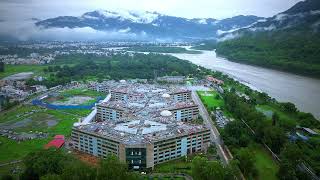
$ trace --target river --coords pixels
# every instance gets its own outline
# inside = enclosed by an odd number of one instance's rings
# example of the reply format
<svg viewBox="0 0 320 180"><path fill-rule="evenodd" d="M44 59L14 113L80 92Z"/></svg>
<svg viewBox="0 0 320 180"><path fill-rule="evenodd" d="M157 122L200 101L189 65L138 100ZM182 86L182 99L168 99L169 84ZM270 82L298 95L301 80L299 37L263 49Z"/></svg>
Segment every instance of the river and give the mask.
<svg viewBox="0 0 320 180"><path fill-rule="evenodd" d="M220 57L217 57L215 51L202 51L202 54L170 54L181 59L187 60L195 64L200 65L207 68L215 70L220 71L249 86L250 87L259 91L266 92L270 96L276 99L281 102L291 102L295 104L299 110L312 113L317 119L320 119L320 79L316 79L297 75L270 69L248 65L232 62Z"/></svg>

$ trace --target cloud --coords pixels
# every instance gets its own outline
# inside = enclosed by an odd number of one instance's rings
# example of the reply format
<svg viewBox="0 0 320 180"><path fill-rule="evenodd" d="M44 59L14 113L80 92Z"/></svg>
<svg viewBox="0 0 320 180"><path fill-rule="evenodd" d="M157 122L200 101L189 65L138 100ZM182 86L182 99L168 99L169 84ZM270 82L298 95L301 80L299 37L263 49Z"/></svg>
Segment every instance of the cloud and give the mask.
<svg viewBox="0 0 320 180"><path fill-rule="evenodd" d="M81 41L106 40L110 40L133 39L143 39L147 38L147 34L144 32L139 33L141 34L129 33L130 29L126 29L118 31L100 31L93 29L89 27L77 28L73 28L73 29L65 27L66 28L52 28L48 29L35 26L33 21L12 22L4 21L5 22L0 22L0 26L4 28L0 28L0 37L7 37L11 39L22 41L35 40L62 41Z"/></svg>
<svg viewBox="0 0 320 180"><path fill-rule="evenodd" d="M227 34L222 37L216 40L219 42L225 41L237 38L241 36L239 33L231 33Z"/></svg>
<svg viewBox="0 0 320 180"><path fill-rule="evenodd" d="M227 0L155 0L89 0L56 0L52 1L36 0L0 0L0 18L11 19L32 18L34 17L43 19L55 17L61 15L79 16L86 12L99 9L112 10L116 10L123 9L127 10L156 11L163 14L191 18L215 18L220 19L230 17L237 15L253 15L269 17L286 10L301 0Z"/></svg>

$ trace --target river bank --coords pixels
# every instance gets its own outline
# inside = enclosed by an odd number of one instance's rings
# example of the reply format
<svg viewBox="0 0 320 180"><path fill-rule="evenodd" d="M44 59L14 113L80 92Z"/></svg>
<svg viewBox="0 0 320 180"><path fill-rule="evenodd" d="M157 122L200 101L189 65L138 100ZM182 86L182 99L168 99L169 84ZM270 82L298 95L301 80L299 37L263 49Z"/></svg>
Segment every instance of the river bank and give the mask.
<svg viewBox="0 0 320 180"><path fill-rule="evenodd" d="M221 57L218 57L214 51L202 51L202 54L170 54L181 59L187 60L193 63L204 67L222 72L258 91L266 92L267 94L281 102L291 102L295 104L299 110L312 113L317 119L320 119L320 108L319 104L320 100L320 80L318 79L298 75L266 68L233 62Z"/></svg>

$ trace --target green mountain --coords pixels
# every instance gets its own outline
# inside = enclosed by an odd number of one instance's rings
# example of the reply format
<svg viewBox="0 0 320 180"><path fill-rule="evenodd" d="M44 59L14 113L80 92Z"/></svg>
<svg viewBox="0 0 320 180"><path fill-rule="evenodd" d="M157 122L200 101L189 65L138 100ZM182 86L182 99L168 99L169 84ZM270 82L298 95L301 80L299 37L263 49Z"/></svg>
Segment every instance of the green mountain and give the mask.
<svg viewBox="0 0 320 180"><path fill-rule="evenodd" d="M320 0L307 0L298 3L288 10L273 17L264 20L244 29L223 34L221 38L226 41L219 42L216 47L218 54L227 58L232 61L256 65L290 72L320 78ZM232 39L226 40L231 37L234 37Z"/></svg>

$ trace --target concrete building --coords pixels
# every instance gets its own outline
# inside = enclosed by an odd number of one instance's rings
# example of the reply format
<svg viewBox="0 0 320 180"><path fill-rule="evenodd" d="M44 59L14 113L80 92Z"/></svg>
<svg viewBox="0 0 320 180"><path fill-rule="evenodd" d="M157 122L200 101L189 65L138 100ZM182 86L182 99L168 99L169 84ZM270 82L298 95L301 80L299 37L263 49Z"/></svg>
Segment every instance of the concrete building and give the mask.
<svg viewBox="0 0 320 180"><path fill-rule="evenodd" d="M162 77L158 77L156 80L159 82L174 83L184 83L186 81L186 77L184 76L164 76Z"/></svg>
<svg viewBox="0 0 320 180"><path fill-rule="evenodd" d="M97 105L97 114L95 118L96 122L86 124L76 123L73 128L71 137L74 149L99 157L103 158L110 154L114 154L122 161L127 163L131 169L141 169L152 168L157 164L161 163L200 151L206 151L210 143L210 130L203 124L193 124L191 120L199 118L199 112L198 108L191 99L185 98L185 101L177 100L169 94L176 92L175 88L165 87L154 85L150 85L131 83L121 84L118 87L111 90L111 98L108 102ZM126 98L123 98L123 94L126 94Z"/></svg>
<svg viewBox="0 0 320 180"><path fill-rule="evenodd" d="M179 90L175 92L173 92L170 94L173 98L174 100L179 101L187 101L191 100L191 91L187 90Z"/></svg>
<svg viewBox="0 0 320 180"><path fill-rule="evenodd" d="M198 119L199 115L199 110L197 105L191 104L181 104L181 103L174 107L169 109L174 115L174 118L179 121L182 121L186 122L191 121L197 119Z"/></svg>

